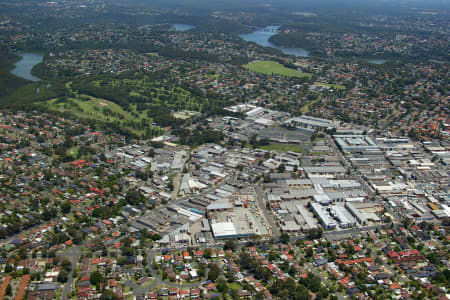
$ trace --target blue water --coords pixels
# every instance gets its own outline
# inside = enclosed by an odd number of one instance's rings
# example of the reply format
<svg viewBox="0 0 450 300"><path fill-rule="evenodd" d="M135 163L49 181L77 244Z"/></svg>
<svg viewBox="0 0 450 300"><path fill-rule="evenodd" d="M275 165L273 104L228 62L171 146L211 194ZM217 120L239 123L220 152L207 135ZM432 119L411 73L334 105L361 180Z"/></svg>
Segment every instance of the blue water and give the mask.
<svg viewBox="0 0 450 300"><path fill-rule="evenodd" d="M172 24L172 25L175 29L177 31L185 31L195 28L195 26L186 24Z"/></svg>
<svg viewBox="0 0 450 300"><path fill-rule="evenodd" d="M277 33L279 26L267 26L267 27L260 29L248 34L241 34L240 37L246 41L250 42L254 42L262 46L275 48L281 50L283 53L300 57L308 57L309 55L308 51L302 48L291 48L281 47L269 42L269 38ZM384 59L363 59L372 64L376 64L380 65L385 63L390 60Z"/></svg>
<svg viewBox="0 0 450 300"><path fill-rule="evenodd" d="M268 26L248 34L241 34L240 37L246 41L250 42L254 42L262 46L276 48L283 52L283 53L300 57L305 57L309 56L308 51L302 48L291 48L281 47L269 42L269 38L277 33L279 26Z"/></svg>
<svg viewBox="0 0 450 300"><path fill-rule="evenodd" d="M375 64L380 65L385 63L389 60L383 59L366 59L366 61L372 64Z"/></svg>
<svg viewBox="0 0 450 300"><path fill-rule="evenodd" d="M33 81L40 81L40 79L36 77L31 74L31 69L37 64L43 61L43 55L34 53L25 53L21 54L21 59L17 62L15 64L15 68L10 72L13 74L19 77L20 77Z"/></svg>

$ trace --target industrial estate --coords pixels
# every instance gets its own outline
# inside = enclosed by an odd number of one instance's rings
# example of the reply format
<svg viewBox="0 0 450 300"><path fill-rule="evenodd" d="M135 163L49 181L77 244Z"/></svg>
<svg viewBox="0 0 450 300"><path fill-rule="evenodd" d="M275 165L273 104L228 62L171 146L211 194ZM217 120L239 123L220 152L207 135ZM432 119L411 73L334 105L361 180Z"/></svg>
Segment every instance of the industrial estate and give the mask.
<svg viewBox="0 0 450 300"><path fill-rule="evenodd" d="M87 0L25 0L0 2L0 300L80 299L123 300L160 299L268 299L319 300L450 299L450 223L449 4L445 1L385 1L279 0L275 1Z"/></svg>

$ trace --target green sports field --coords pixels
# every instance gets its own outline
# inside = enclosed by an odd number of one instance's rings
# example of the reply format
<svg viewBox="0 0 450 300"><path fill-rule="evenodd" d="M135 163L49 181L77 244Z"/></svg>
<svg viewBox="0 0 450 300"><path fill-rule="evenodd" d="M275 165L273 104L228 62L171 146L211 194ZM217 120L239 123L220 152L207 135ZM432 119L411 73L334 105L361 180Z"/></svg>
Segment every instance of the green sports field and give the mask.
<svg viewBox="0 0 450 300"><path fill-rule="evenodd" d="M310 77L313 75L306 73L300 72L294 69L284 67L283 65L277 62L271 61L256 61L243 66L247 69L259 73L270 75L278 75L290 77Z"/></svg>

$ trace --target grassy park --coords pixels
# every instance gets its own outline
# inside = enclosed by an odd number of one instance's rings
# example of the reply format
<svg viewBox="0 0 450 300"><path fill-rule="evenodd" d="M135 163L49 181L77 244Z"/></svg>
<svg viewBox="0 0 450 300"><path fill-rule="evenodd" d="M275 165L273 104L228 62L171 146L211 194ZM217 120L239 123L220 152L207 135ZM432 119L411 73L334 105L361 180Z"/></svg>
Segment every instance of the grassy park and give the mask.
<svg viewBox="0 0 450 300"><path fill-rule="evenodd" d="M332 88L336 90L342 90L346 89L346 87L341 85L325 83L317 82L313 83L318 86L326 86Z"/></svg>
<svg viewBox="0 0 450 300"><path fill-rule="evenodd" d="M200 115L200 112L184 110L182 111L180 111L172 113L173 117L177 118L178 119L186 120L193 117Z"/></svg>
<svg viewBox="0 0 450 300"><path fill-rule="evenodd" d="M263 74L272 75L272 74L290 77L311 77L311 74L301 72L294 69L288 68L277 62L271 61L256 61L243 66L248 70Z"/></svg>
<svg viewBox="0 0 450 300"><path fill-rule="evenodd" d="M145 116L144 112L130 112L126 111L113 102L107 100L86 96L82 96L78 98L56 99L49 100L47 103L49 109L52 110L62 112L70 112L77 116L82 118L93 119L101 121L121 121L140 120L144 118Z"/></svg>
<svg viewBox="0 0 450 300"><path fill-rule="evenodd" d="M79 118L92 120L102 122L113 122L120 123L124 128L128 128L136 134L142 134L141 130L132 129L131 123L140 123L146 118L147 123L151 124L151 120L147 115L147 111L137 111L135 106L131 106L132 110L131 111L127 111L117 104L107 100L84 95L68 98L59 98L50 100L44 103L50 111L64 112L69 113Z"/></svg>

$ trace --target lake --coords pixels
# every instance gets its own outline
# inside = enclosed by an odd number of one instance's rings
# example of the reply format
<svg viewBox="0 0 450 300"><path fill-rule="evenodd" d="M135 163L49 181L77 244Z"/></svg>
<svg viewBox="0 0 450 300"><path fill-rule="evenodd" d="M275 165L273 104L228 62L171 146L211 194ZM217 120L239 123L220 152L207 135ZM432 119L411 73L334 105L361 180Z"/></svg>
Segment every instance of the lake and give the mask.
<svg viewBox="0 0 450 300"><path fill-rule="evenodd" d="M246 41L250 42L254 42L262 46L275 48L281 50L285 54L293 55L299 57L308 57L309 55L308 51L302 48L291 48L281 47L274 44L269 41L270 37L278 33L279 26L269 26L259 29L251 33L245 34L241 34L240 37ZM363 61L364 60L372 64L380 65L385 63L389 61L388 59L365 59L364 57Z"/></svg>
<svg viewBox="0 0 450 300"><path fill-rule="evenodd" d="M385 63L389 60L385 59L364 59L368 62L372 64L375 64L380 65Z"/></svg>
<svg viewBox="0 0 450 300"><path fill-rule="evenodd" d="M283 53L300 57L306 57L310 55L307 50L300 48L291 48L281 47L269 42L269 38L277 33L279 26L268 26L248 34L241 34L240 37L246 41L250 42L254 42L262 46L276 48L283 52Z"/></svg>
<svg viewBox="0 0 450 300"><path fill-rule="evenodd" d="M177 31L185 31L195 28L195 26L186 24L171 24L175 29Z"/></svg>
<svg viewBox="0 0 450 300"><path fill-rule="evenodd" d="M43 60L43 55L34 53L22 53L21 55L21 59L15 63L15 68L10 72L13 74L19 77L20 77L33 81L40 81L40 79L36 77L31 74L31 69L37 64L42 62Z"/></svg>

